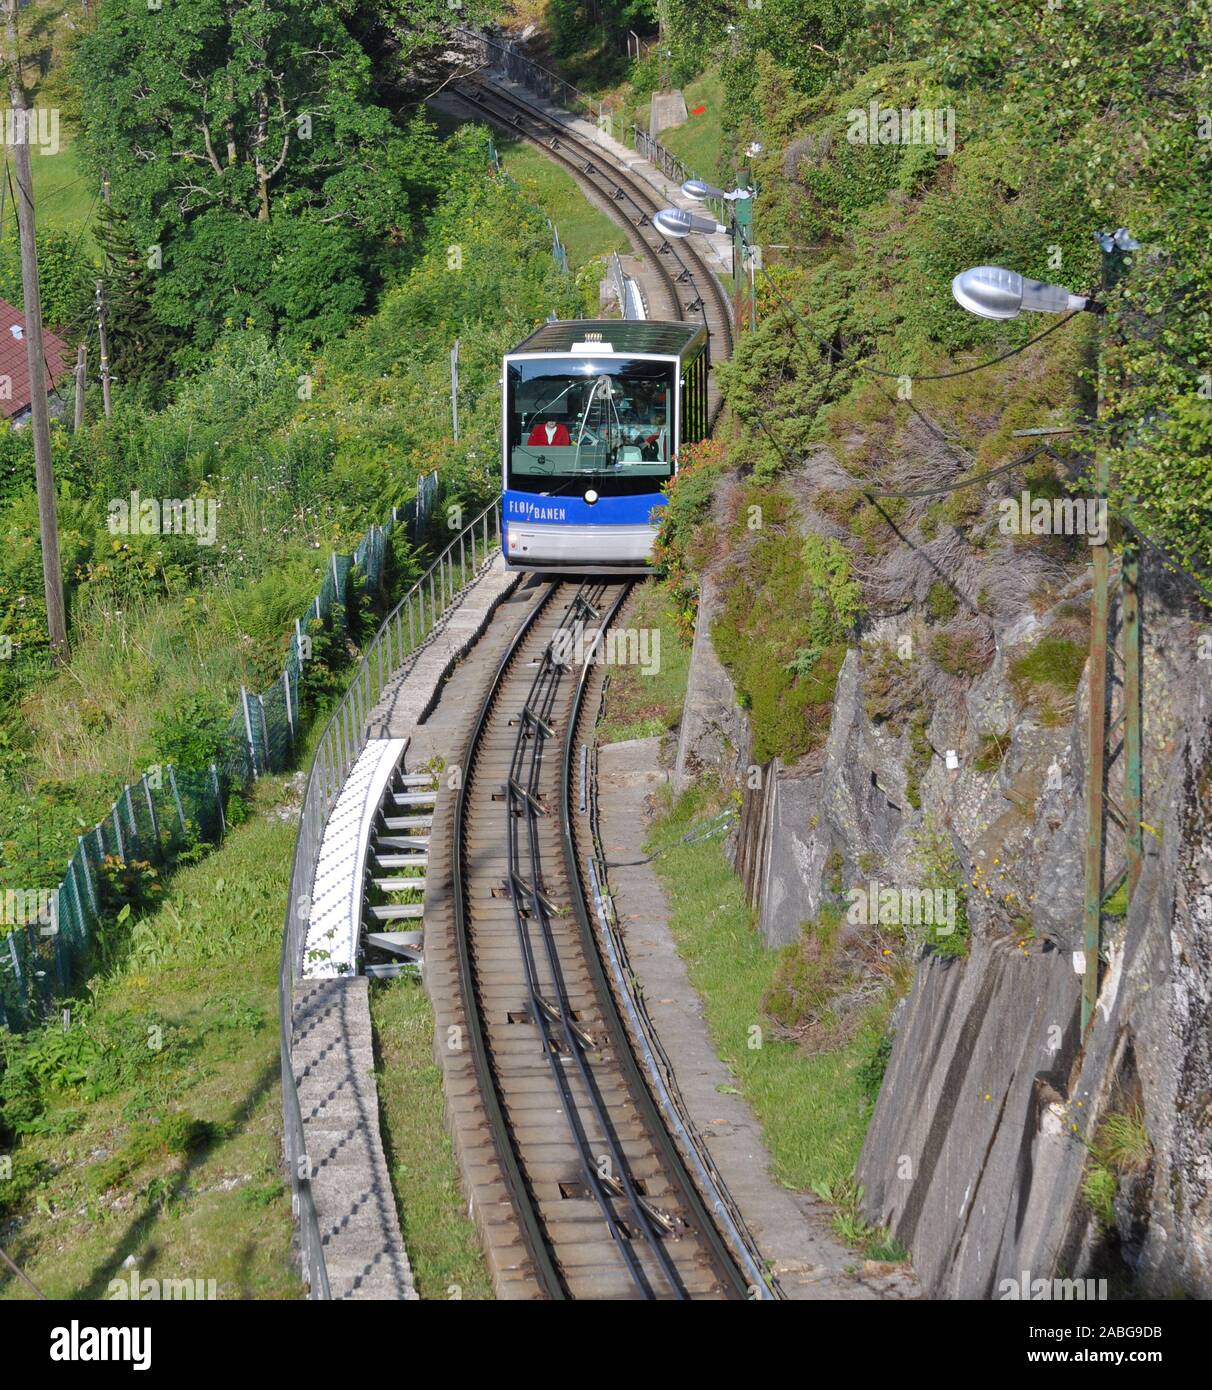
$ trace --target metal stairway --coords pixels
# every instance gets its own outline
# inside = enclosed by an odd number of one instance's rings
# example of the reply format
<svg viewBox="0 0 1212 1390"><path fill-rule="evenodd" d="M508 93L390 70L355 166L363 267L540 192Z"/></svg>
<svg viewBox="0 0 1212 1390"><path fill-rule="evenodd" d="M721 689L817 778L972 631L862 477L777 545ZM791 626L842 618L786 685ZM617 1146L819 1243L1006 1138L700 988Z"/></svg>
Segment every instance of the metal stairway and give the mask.
<svg viewBox="0 0 1212 1390"><path fill-rule="evenodd" d="M437 795L437 777L430 773L408 773L397 770L386 790L371 832L362 915L363 974L377 978L391 978L404 973L419 972L423 964L423 903L434 809Z"/></svg>

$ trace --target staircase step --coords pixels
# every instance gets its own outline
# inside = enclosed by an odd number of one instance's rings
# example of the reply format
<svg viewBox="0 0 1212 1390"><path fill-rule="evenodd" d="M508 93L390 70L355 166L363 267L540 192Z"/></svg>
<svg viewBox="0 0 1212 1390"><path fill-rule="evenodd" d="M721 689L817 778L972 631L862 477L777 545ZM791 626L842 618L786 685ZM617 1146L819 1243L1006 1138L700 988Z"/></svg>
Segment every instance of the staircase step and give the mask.
<svg viewBox="0 0 1212 1390"><path fill-rule="evenodd" d="M423 868L427 866L429 857L427 853L399 854L385 854L374 850L374 857L377 864L384 869Z"/></svg>
<svg viewBox="0 0 1212 1390"><path fill-rule="evenodd" d="M418 960L414 962L408 961L393 962L384 964L364 964L363 973L372 978L385 979L396 978L405 974L415 974L420 968L422 961Z"/></svg>
<svg viewBox="0 0 1212 1390"><path fill-rule="evenodd" d="M424 816L394 817L384 817L384 827L390 831L401 831L427 829L432 828L433 818L432 814Z"/></svg>
<svg viewBox="0 0 1212 1390"><path fill-rule="evenodd" d="M368 907L368 914L372 922L385 922L409 919L422 919L424 914L424 904L393 904L372 906Z"/></svg>
<svg viewBox="0 0 1212 1390"><path fill-rule="evenodd" d="M430 774L412 773L414 774L400 774L397 780L400 785L407 788L432 788L434 777Z"/></svg>
<svg viewBox="0 0 1212 1390"><path fill-rule="evenodd" d="M417 963L421 961L423 954L421 940L423 933L417 932L387 931L387 932L367 932L366 945L403 958L407 962Z"/></svg>
<svg viewBox="0 0 1212 1390"><path fill-rule="evenodd" d="M437 797L437 792L433 790L423 790L392 794L392 800L399 806L435 806Z"/></svg>
<svg viewBox="0 0 1212 1390"><path fill-rule="evenodd" d="M374 886L384 892L425 891L427 880L424 876L417 877L376 877L372 879Z"/></svg>
<svg viewBox="0 0 1212 1390"><path fill-rule="evenodd" d="M429 837L394 835L377 835L374 841L374 846L376 850L381 846L389 849L414 849L423 850L429 847Z"/></svg>

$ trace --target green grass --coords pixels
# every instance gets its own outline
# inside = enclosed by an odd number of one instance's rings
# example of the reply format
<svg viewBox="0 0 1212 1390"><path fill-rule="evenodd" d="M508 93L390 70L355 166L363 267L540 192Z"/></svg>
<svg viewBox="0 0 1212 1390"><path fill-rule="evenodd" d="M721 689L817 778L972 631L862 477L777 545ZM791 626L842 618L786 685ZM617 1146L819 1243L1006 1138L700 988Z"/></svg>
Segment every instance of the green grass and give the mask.
<svg viewBox="0 0 1212 1390"><path fill-rule="evenodd" d="M691 824L718 809L709 790L694 788L666 810L654 830L648 849L668 849L656 862L670 907L672 932L702 1004L713 1042L760 1121L776 1178L790 1188L803 1190L850 1180L870 1116L862 1069L876 1052L886 1029L887 1004L874 1005L848 1043L836 1050L809 1055L792 1042L774 1039L760 1003L771 989L779 957L764 946L753 925L740 880L729 869L717 839L684 846L677 843Z"/></svg>
<svg viewBox="0 0 1212 1390"><path fill-rule="evenodd" d="M99 189L81 164L74 144L66 131L61 129L59 151L52 155L32 153L32 164L37 223L40 230L57 230L73 236L83 233L81 248L85 254L95 257L98 253L89 230L99 201Z"/></svg>
<svg viewBox="0 0 1212 1390"><path fill-rule="evenodd" d="M1090 1144L1082 1189L1087 1202L1100 1225L1107 1231L1115 1226L1114 1202L1122 1176L1133 1176L1146 1171L1151 1158L1152 1150L1140 1107L1135 1107L1126 1112L1112 1112L1101 1121Z"/></svg>
<svg viewBox="0 0 1212 1390"><path fill-rule="evenodd" d="M717 72L709 71L683 88L688 113L703 104L707 110L700 115L689 114L686 124L658 132L657 139L673 153L682 159L690 173L713 182L722 178L726 187L732 188L731 178L735 172L721 128L724 99L723 85ZM641 111L643 127L647 128L648 108Z"/></svg>
<svg viewBox="0 0 1212 1390"><path fill-rule="evenodd" d="M1009 674L1012 682L1021 686L1045 684L1067 692L1073 692L1079 684L1087 658L1087 648L1083 644L1063 636L1052 634L1044 637L1031 651L1011 662Z"/></svg>
<svg viewBox="0 0 1212 1390"><path fill-rule="evenodd" d="M384 1144L403 1235L420 1296L424 1299L492 1299L492 1285L460 1185L455 1156L444 1125L442 1079L432 1053L434 1021L428 998L419 981L404 978L372 986L370 1000L378 1054L377 1078Z"/></svg>
<svg viewBox="0 0 1212 1390"><path fill-rule="evenodd" d="M498 148L504 168L521 186L526 195L543 210L556 225L574 270L613 251L628 252L629 244L626 235L607 215L588 203L570 175L537 149L520 142L512 142L498 136Z"/></svg>
<svg viewBox="0 0 1212 1390"><path fill-rule="evenodd" d="M302 1296L303 1287L291 1264L292 1208L280 1166L281 1120L276 986L282 915L294 834L293 817L259 815L231 833L218 851L169 879L163 903L129 934L121 962L89 982L92 994L76 1003L66 1032L60 1020L9 1043L3 1111L6 1124L21 1131L14 1145L12 1188L0 1194L0 1212L9 1219L4 1248L49 1298L101 1299L130 1257L143 1278L215 1279L219 1298L289 1299ZM251 795L263 811L281 796L285 779L265 778ZM28 1288L0 1270L0 1298L29 1298Z"/></svg>
<svg viewBox="0 0 1212 1390"><path fill-rule="evenodd" d="M649 629L653 634L649 650L655 654L655 643L659 634L659 670L647 675L641 666L620 666L611 669L607 716L598 732L600 742L614 742L660 735L676 727L681 719L689 670L691 650L683 644L677 629L674 603L667 586L654 580L642 587L625 620L626 628Z"/></svg>

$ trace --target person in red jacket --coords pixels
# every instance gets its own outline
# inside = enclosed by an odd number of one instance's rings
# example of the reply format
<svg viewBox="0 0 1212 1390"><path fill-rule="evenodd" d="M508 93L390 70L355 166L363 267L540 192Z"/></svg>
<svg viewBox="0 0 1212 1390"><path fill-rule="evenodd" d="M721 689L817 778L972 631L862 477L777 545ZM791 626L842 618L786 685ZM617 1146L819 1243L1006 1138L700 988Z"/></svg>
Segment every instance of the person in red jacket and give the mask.
<svg viewBox="0 0 1212 1390"><path fill-rule="evenodd" d="M551 421L537 423L531 432L527 442L528 446L571 446L570 435L566 425L561 422Z"/></svg>

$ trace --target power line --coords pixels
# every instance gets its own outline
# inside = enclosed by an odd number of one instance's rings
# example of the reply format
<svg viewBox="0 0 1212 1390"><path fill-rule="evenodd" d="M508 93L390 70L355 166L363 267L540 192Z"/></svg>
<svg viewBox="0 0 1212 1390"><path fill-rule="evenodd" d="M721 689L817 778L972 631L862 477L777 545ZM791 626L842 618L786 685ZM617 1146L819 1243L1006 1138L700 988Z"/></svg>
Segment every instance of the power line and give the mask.
<svg viewBox="0 0 1212 1390"><path fill-rule="evenodd" d="M864 489L864 495L873 499L878 497L908 499L949 494L966 487L977 485L1011 471L1028 463L1041 454L1053 454L1049 445L1041 445L1029 453L1006 464L979 475L962 479L948 486L904 491L883 490L877 491Z"/></svg>
<svg viewBox="0 0 1212 1390"><path fill-rule="evenodd" d="M893 372L859 362L851 364L859 371L894 380L915 382L945 380L975 373L996 365L1026 350L1062 327L1084 311L1077 310L1068 314L1025 343L983 363L945 373L915 375ZM832 344L815 333L792 304L784 298L766 268L761 266L761 273L782 307L792 314L804 328L814 342L828 354L831 366L841 357Z"/></svg>

